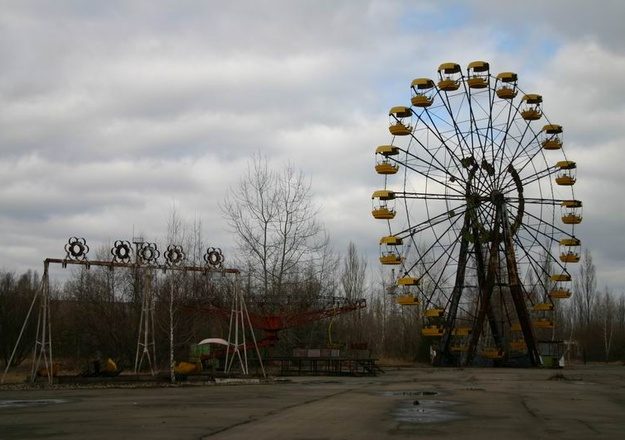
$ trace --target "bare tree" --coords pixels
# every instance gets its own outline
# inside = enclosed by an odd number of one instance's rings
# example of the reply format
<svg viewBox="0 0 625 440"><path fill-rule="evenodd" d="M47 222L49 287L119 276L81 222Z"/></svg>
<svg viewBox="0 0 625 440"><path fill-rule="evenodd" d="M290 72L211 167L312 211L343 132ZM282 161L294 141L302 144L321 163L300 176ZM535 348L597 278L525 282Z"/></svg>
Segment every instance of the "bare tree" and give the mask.
<svg viewBox="0 0 625 440"><path fill-rule="evenodd" d="M231 229L236 235L239 248L250 272L250 277L261 290L264 295L278 295L282 293L289 278L294 276L302 264L308 265L328 242L324 240L322 228L316 219L317 209L312 202L310 183L303 173L294 169L291 164L278 171L270 169L266 159L260 155L255 155L250 161L246 172L236 187L230 188L221 207Z"/></svg>
<svg viewBox="0 0 625 440"><path fill-rule="evenodd" d="M601 299L599 310L604 345L605 361L608 362L609 360L614 332L616 315L615 306L616 304L609 289L606 287L602 296Z"/></svg>
<svg viewBox="0 0 625 440"><path fill-rule="evenodd" d="M576 317L576 326L579 332L577 336L581 345L583 360L587 362L588 352L592 337L591 333L596 300L596 270L590 250L586 249L584 253L579 272L579 278L576 278L574 284L574 295L573 300Z"/></svg>
<svg viewBox="0 0 625 440"><path fill-rule="evenodd" d="M341 275L341 285L346 298L351 299L363 297L367 265L364 257L359 256L358 252L354 243L350 242L348 246L348 251L343 260L343 269Z"/></svg>

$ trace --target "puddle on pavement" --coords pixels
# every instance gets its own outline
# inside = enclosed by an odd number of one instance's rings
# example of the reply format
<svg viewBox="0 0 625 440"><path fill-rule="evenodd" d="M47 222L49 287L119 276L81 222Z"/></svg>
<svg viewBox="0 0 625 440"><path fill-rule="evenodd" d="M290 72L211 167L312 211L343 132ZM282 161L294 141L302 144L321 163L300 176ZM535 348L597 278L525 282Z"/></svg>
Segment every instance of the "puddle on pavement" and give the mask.
<svg viewBox="0 0 625 440"><path fill-rule="evenodd" d="M433 399L428 398L439 395L438 391L422 390L414 391L389 391L382 393L386 397L398 397L403 398L391 412L395 420L402 423L433 423L457 420L463 417L450 408L457 403L453 402Z"/></svg>
<svg viewBox="0 0 625 440"><path fill-rule="evenodd" d="M434 400L418 400L418 404L415 404L415 401L402 401L392 413L396 421L406 423L434 423L458 420L462 418L459 414L449 408L454 404L453 402Z"/></svg>
<svg viewBox="0 0 625 440"><path fill-rule="evenodd" d="M36 400L0 400L0 409L9 408L14 408L35 407L44 406L52 404L58 404L67 402L67 400L59 399L40 399Z"/></svg>

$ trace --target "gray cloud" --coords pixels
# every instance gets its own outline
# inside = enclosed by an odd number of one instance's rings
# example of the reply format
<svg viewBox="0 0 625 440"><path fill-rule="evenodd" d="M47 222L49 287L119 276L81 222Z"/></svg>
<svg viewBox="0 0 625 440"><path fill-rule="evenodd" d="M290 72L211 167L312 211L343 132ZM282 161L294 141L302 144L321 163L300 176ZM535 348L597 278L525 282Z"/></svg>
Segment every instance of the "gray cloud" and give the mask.
<svg viewBox="0 0 625 440"><path fill-rule="evenodd" d="M389 141L385 114L390 106L409 102L409 81L418 76L434 76L439 62L489 59L494 71L517 70L522 89L543 93L548 117L564 125L567 156L580 163L577 195L585 201L586 219L579 232L595 255L601 276L617 289L625 289L625 276L615 268L625 262L622 239L607 240L604 236L621 237L625 211L620 193L625 132L622 126L625 57L619 44L624 36L617 18L624 12L620 2L607 2L598 7L581 2L528 2L506 5L486 0L471 2L346 1L342 2L145 2L7 2L0 17L0 183L0 266L17 269L36 266L43 256L59 255L68 236L78 233L94 243L131 236L133 228L151 237L163 237L169 210L174 203L186 217L202 216L209 239L227 249L232 242L218 208L227 187L236 183L250 154L262 150L277 167L289 161L309 174L322 217L339 250L352 240L373 259L384 227L370 217L370 193L383 183L373 172L373 148Z"/></svg>

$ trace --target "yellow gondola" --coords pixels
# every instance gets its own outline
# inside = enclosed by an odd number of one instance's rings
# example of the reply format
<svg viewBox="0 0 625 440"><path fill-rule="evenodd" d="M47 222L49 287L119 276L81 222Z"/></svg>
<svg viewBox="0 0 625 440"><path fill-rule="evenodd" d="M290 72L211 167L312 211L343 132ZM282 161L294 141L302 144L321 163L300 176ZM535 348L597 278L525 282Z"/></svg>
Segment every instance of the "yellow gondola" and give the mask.
<svg viewBox="0 0 625 440"><path fill-rule="evenodd" d="M444 309L436 307L429 309L425 310L424 315L425 317L430 318L435 318L442 317L444 314Z"/></svg>
<svg viewBox="0 0 625 440"><path fill-rule="evenodd" d="M570 290L568 289L557 288L552 290L549 293L549 297L555 299L565 299L570 298L572 294Z"/></svg>
<svg viewBox="0 0 625 440"><path fill-rule="evenodd" d="M403 106L394 106L389 111L389 129L390 133L394 136L403 136L410 135L412 131L411 125L405 121L406 118L410 118L412 114L410 108Z"/></svg>
<svg viewBox="0 0 625 440"><path fill-rule="evenodd" d="M403 244L403 242L402 238L395 236L390 235L392 236L385 236L381 238L379 244L382 245L395 246L399 246Z"/></svg>
<svg viewBox="0 0 625 440"><path fill-rule="evenodd" d="M383 207L374 208L372 211L372 216L376 219L386 220L390 220L394 218L396 214L396 211L387 207L383 206Z"/></svg>
<svg viewBox="0 0 625 440"><path fill-rule="evenodd" d="M411 100L412 105L416 107L427 107L431 106L434 100L433 94L431 93L435 85L431 79L427 78L418 78L413 80L411 84L411 89L413 93Z"/></svg>
<svg viewBox="0 0 625 440"><path fill-rule="evenodd" d="M518 78L516 73L512 72L503 72L499 74L498 73L497 78L502 84L496 91L497 96L501 99L512 99L517 96L516 83Z"/></svg>
<svg viewBox="0 0 625 440"><path fill-rule="evenodd" d="M444 63L439 66L438 70L440 79L437 85L439 90L447 92L452 91L457 91L460 85L460 76L461 69L459 65L455 63Z"/></svg>
<svg viewBox="0 0 625 440"><path fill-rule="evenodd" d="M561 202L563 214L561 218L564 224L579 224L582 220L582 216L579 212L582 207L582 202L578 200L565 200Z"/></svg>
<svg viewBox="0 0 625 440"><path fill-rule="evenodd" d="M540 318L533 321L532 322L534 328L539 329L553 329L555 326L553 321L549 319L545 318Z"/></svg>
<svg viewBox="0 0 625 440"><path fill-rule="evenodd" d="M404 305L408 306L417 305L419 304L419 299L413 295L398 295L396 298L396 303L403 306Z"/></svg>
<svg viewBox="0 0 625 440"><path fill-rule="evenodd" d="M576 179L574 174L574 170L576 170L576 162L566 160L557 162L555 166L562 171L555 179L557 184L563 186L570 186L576 183Z"/></svg>
<svg viewBox="0 0 625 440"><path fill-rule="evenodd" d="M556 150L561 149L563 144L561 138L562 130L562 126L555 124L548 124L543 127L543 131L545 134L542 144L543 149L548 150Z"/></svg>
<svg viewBox="0 0 625 440"><path fill-rule="evenodd" d="M504 356L504 351L501 349L494 347L489 347L491 348L486 348L481 351L480 354L483 357L489 359L502 359Z"/></svg>
<svg viewBox="0 0 625 440"><path fill-rule="evenodd" d="M436 325L430 325L432 326L427 326L422 328L421 333L423 336L430 337L441 337L443 334L443 328Z"/></svg>
<svg viewBox="0 0 625 440"><path fill-rule="evenodd" d="M415 286L419 284L420 280L420 279L408 276L404 276L406 277L399 278L397 282L398 286Z"/></svg>
<svg viewBox="0 0 625 440"><path fill-rule="evenodd" d="M543 311L553 311L554 306L550 303L538 303L533 305L532 310L536 312Z"/></svg>
<svg viewBox="0 0 625 440"><path fill-rule="evenodd" d="M524 120L530 121L539 120L542 116L542 112L540 108L540 104L542 103L542 96L537 94L527 94L523 96L522 100L527 106L521 111L521 115Z"/></svg>
<svg viewBox="0 0 625 440"><path fill-rule="evenodd" d="M468 76L467 83L469 88L478 89L482 89L487 87L489 83L489 63L482 61L475 61L468 64Z"/></svg>
<svg viewBox="0 0 625 440"><path fill-rule="evenodd" d="M452 335L455 336L468 336L470 335L472 331L471 327L457 327L452 330Z"/></svg>
<svg viewBox="0 0 625 440"><path fill-rule="evenodd" d="M390 252L384 254L380 256L379 260L381 264L386 265L397 265L401 264L402 260L402 257L398 254L394 252Z"/></svg>
<svg viewBox="0 0 625 440"><path fill-rule="evenodd" d="M383 161L381 162L380 162L375 165L375 169L378 174L385 175L389 175L396 174L400 167L387 161Z"/></svg>
<svg viewBox="0 0 625 440"><path fill-rule="evenodd" d="M394 218L396 214L396 211L387 205L387 202L395 199L395 193L392 191L384 189L385 190L378 190L373 192L372 196L372 200L379 200L380 202L378 206L374 206L372 212L373 217L377 219L389 220Z"/></svg>
<svg viewBox="0 0 625 440"><path fill-rule="evenodd" d="M550 281L559 282L566 282L571 281L571 277L570 274L566 273L561 273L563 274L552 274L550 278L552 280Z"/></svg>

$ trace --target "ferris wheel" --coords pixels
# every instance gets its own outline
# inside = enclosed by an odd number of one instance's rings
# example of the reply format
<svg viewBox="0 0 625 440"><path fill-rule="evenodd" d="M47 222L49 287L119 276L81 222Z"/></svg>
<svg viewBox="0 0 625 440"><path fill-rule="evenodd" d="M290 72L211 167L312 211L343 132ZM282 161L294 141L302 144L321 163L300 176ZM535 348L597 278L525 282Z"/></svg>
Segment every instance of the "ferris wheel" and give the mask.
<svg viewBox="0 0 625 440"><path fill-rule="evenodd" d="M500 364L540 365L544 341L554 341L557 329L554 317L559 302L571 296L570 265L580 260L580 241L575 235L575 228L582 220L582 202L575 198L576 164L564 155L562 126L549 121L542 111L542 95L523 92L517 85L517 73L507 72L492 75L487 61L470 62L465 72L457 63L443 63L438 69L437 80L419 78L411 81L411 106L395 106L389 112L390 144L376 147L376 172L385 178L383 188L372 193L373 217L388 224L388 231L380 240L380 263L398 268L396 301L403 306L417 306L424 319L422 336L432 338L436 354L433 362L439 365Z"/></svg>

